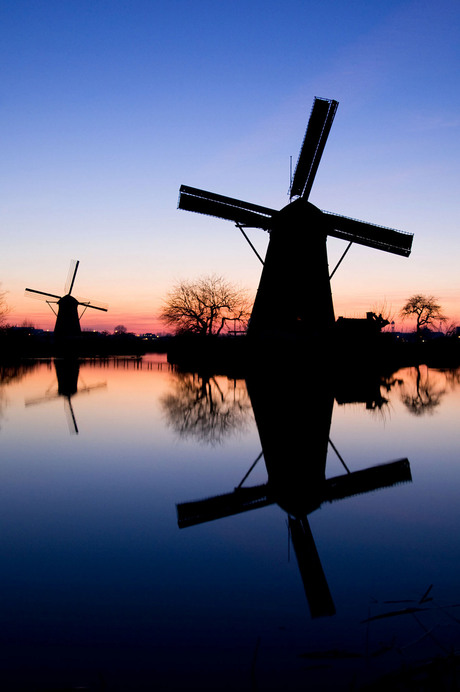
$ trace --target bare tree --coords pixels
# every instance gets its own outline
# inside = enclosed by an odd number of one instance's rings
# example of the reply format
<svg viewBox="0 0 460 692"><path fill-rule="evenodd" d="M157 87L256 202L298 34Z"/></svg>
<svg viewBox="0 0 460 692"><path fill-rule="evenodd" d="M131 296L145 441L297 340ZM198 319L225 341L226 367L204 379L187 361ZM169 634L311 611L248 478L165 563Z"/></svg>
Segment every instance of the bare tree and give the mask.
<svg viewBox="0 0 460 692"><path fill-rule="evenodd" d="M442 312L441 306L437 302L438 299L433 296L429 296L421 294L414 294L407 302L401 310L400 314L403 318L416 317L416 333L420 338L422 329L433 325L437 322L442 323L447 319Z"/></svg>
<svg viewBox="0 0 460 692"><path fill-rule="evenodd" d="M167 422L181 438L194 438L207 444L214 445L220 444L224 438L246 428L251 415L252 408L245 384L243 380L231 380L221 377L202 377L195 374L185 373L176 373L174 381L174 388L161 401L165 413Z"/></svg>
<svg viewBox="0 0 460 692"><path fill-rule="evenodd" d="M10 309L6 301L6 297L7 293L6 291L1 291L0 289L0 324L1 326L4 322L6 317L9 313Z"/></svg>
<svg viewBox="0 0 460 692"><path fill-rule="evenodd" d="M452 337L457 335L458 323L454 321L448 321L446 320L440 327L440 329L446 337Z"/></svg>
<svg viewBox="0 0 460 692"><path fill-rule="evenodd" d="M221 277L216 275L202 277L194 281L179 281L167 296L160 316L161 320L175 329L176 334L191 333L205 336L218 335L228 330L230 324L242 326L246 326L250 313L250 302L245 290L238 288Z"/></svg>
<svg viewBox="0 0 460 692"><path fill-rule="evenodd" d="M414 416L421 416L426 414L433 415L434 411L440 404L442 398L446 392L446 386L435 379L431 379L429 369L425 367L422 371L418 364L414 369L415 375L415 382L413 379L406 384L402 383L402 392L401 397L404 404Z"/></svg>
<svg viewBox="0 0 460 692"><path fill-rule="evenodd" d="M127 329L124 325L120 324L120 325L115 326L114 331L113 333L116 335L123 335L127 334Z"/></svg>
<svg viewBox="0 0 460 692"><path fill-rule="evenodd" d="M372 306L371 310L374 314L380 318L386 323L384 326L388 326L390 324L394 322L394 312L391 305L389 307L385 298L379 303L377 303Z"/></svg>

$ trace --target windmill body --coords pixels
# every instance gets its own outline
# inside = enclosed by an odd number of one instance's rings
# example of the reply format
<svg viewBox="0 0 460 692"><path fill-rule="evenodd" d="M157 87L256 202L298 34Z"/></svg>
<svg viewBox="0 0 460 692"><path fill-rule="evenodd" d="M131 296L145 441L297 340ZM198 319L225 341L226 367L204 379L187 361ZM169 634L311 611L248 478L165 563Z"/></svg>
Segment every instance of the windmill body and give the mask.
<svg viewBox="0 0 460 692"><path fill-rule="evenodd" d="M78 311L79 303L72 295L66 295L57 300L58 310L54 331L55 337L78 337L81 333L81 326Z"/></svg>
<svg viewBox="0 0 460 692"><path fill-rule="evenodd" d="M328 262L326 242L327 238L327 228L320 211L301 197L284 208L274 217L264 264L247 334L279 335L284 336L305 337L311 329L312 305L315 313L321 316L320 321L322 328L331 328L335 321L331 288L329 278Z"/></svg>
<svg viewBox="0 0 460 692"><path fill-rule="evenodd" d="M83 312L88 308L107 311L107 307L92 301L77 300L74 296L71 295L75 281L76 275L79 265L79 261L75 261L71 266L69 274L69 279L63 296L27 288L25 290L30 293L45 300L55 312L51 305L56 304L58 306L54 331L54 335L57 340L62 341L71 340L77 338L81 335L81 327L80 322L79 307L83 306Z"/></svg>
<svg viewBox="0 0 460 692"><path fill-rule="evenodd" d="M261 336L276 335L291 337L304 336L311 332L313 304L317 333L324 333L331 329L335 322L326 244L327 236L405 256L410 254L412 242L411 234L365 222L318 209L308 201L318 167L338 105L334 100L315 98L290 190L290 203L279 211L266 207L183 185L180 189L179 208L233 221L243 233L245 228L260 228L271 233L263 269L248 330L248 336Z"/></svg>

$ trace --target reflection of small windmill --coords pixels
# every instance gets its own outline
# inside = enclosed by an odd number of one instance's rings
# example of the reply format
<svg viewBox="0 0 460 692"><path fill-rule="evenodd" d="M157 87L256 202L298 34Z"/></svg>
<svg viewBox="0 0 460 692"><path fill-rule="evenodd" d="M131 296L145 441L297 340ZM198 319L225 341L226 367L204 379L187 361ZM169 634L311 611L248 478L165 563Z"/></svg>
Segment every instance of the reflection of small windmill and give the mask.
<svg viewBox="0 0 460 692"><path fill-rule="evenodd" d="M308 521L308 515L322 505L411 480L410 464L406 458L351 473L329 438L334 398L325 386L317 395L311 411L299 402L298 380L285 384L290 395L283 398L283 407L274 407L268 379L264 376L247 382L268 475L268 482L254 487L242 487L255 464L233 492L194 502L177 504L178 523L181 528L229 516L276 503L287 513L291 538L312 617L334 615L335 607ZM330 444L345 467L346 473L326 480L326 456Z"/></svg>
<svg viewBox="0 0 460 692"><path fill-rule="evenodd" d="M329 274L326 241L328 236L346 240L348 244L338 266L353 242L358 244L405 256L411 253L412 235L321 210L311 204L308 199L338 104L335 100L316 98L313 107L290 189L290 203L280 211L183 185L180 189L179 208L233 221L251 245L244 228L261 228L271 234L247 335L260 335L273 330L273 316L276 315L277 332L290 335L304 335L311 330L311 301L314 296L315 310L315 322L319 332L332 327L335 321L330 282L333 272Z"/></svg>
<svg viewBox="0 0 460 692"><path fill-rule="evenodd" d="M92 301L80 300L71 295L74 285L77 271L79 265L79 261L72 261L63 296L28 288L24 289L28 292L36 294L34 297L40 297L45 300L56 315L56 321L54 331L55 336L62 338L79 336L81 332L80 320L87 308L98 309L96 310L107 311L107 307L102 304ZM78 307L83 306L83 310L79 316ZM52 304L58 304L57 314ZM56 300L48 300L53 297Z"/></svg>
<svg viewBox="0 0 460 692"><path fill-rule="evenodd" d="M65 409L69 419L69 427L72 433L78 434L79 432L72 404L72 398L78 394L88 393L95 389L105 388L107 383L100 383L89 386L78 387L79 371L80 368L78 360L70 359L54 360L57 382L57 390L49 388L44 396L26 400L26 407L48 402L60 398L64 398Z"/></svg>

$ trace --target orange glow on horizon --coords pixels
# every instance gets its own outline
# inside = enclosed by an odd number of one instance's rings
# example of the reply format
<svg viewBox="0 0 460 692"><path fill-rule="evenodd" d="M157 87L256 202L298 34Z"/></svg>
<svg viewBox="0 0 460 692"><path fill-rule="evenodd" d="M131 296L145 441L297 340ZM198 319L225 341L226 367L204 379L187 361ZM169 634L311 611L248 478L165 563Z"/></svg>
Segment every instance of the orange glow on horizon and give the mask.
<svg viewBox="0 0 460 692"><path fill-rule="evenodd" d="M156 316L138 312L131 313L126 310L112 309L106 313L88 309L81 318L81 326L83 331L105 331L112 333L117 325L124 325L128 331L137 334L149 333L164 334L174 331ZM27 303L27 309L13 310L6 316L5 324L19 326L27 324L46 331L53 331L56 317L49 307L38 301L30 301L30 307ZM334 307L336 319L340 316L347 318L365 318L367 311L379 312L379 308L376 304L362 298L357 301L341 301L338 295ZM399 315L401 307L405 303L405 299L388 305L388 312L394 322L394 331L403 332L415 332L415 320L410 319L402 320ZM445 327L453 325L460 325L460 314L458 302L450 296L443 300L442 296L438 296L439 302L446 317ZM384 331L389 331L392 327L387 327Z"/></svg>
<svg viewBox="0 0 460 692"><path fill-rule="evenodd" d="M81 319L81 327L83 331L105 331L112 333L117 325L124 325L128 331L136 334L149 333L163 334L170 332L159 319L145 316L137 316L118 314L115 316L109 313L104 314L102 318L98 315L94 316L89 316L87 312ZM31 325L35 328L53 332L55 324L56 318L50 309L50 316L39 315L35 315L31 313L22 313L18 311L12 311L6 318L5 323L11 326Z"/></svg>

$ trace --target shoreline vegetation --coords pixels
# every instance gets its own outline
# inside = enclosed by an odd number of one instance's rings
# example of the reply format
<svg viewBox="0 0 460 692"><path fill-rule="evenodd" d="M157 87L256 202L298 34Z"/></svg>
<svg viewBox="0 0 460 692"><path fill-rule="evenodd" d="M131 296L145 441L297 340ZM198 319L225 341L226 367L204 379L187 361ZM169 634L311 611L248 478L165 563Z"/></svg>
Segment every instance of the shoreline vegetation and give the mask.
<svg viewBox="0 0 460 692"><path fill-rule="evenodd" d="M351 368L385 371L424 364L431 367L446 368L460 366L460 338L450 336L440 336L430 339L417 340L410 335L405 339L390 333L380 333L367 337L363 336L356 338L334 331L324 336L299 341L279 338L249 339L245 336L204 339L188 336L172 338L167 349L168 361L182 369L221 372L251 368L263 368L278 360L290 367L305 367L316 363L332 374Z"/></svg>
<svg viewBox="0 0 460 692"><path fill-rule="evenodd" d="M113 356L132 356L141 357L149 353L167 353L168 362L182 370L203 370L221 374L242 373L249 369L271 366L275 360L284 362L290 367L303 367L316 362L333 373L348 368L367 368L372 371L394 369L401 367L425 364L432 367L448 368L460 365L460 337L432 334L423 339L416 339L414 334L403 335L382 332L371 334L352 334L334 330L327 334L300 340L284 338L275 335L257 339L249 339L245 334L210 337L191 335L159 337L147 339L131 334L103 334L83 331L81 336L73 340L58 341L51 332L36 333L26 329L3 328L0 332L0 363L16 362L25 359L72 357L77 358L93 358Z"/></svg>
<svg viewBox="0 0 460 692"><path fill-rule="evenodd" d="M82 332L80 336L64 339L57 339L53 332L48 332L26 328L7 328L0 329L0 362L24 359L59 357L103 357L121 355L140 356L153 352L166 353L168 337L143 338L131 333L122 333L106 334L98 332Z"/></svg>

